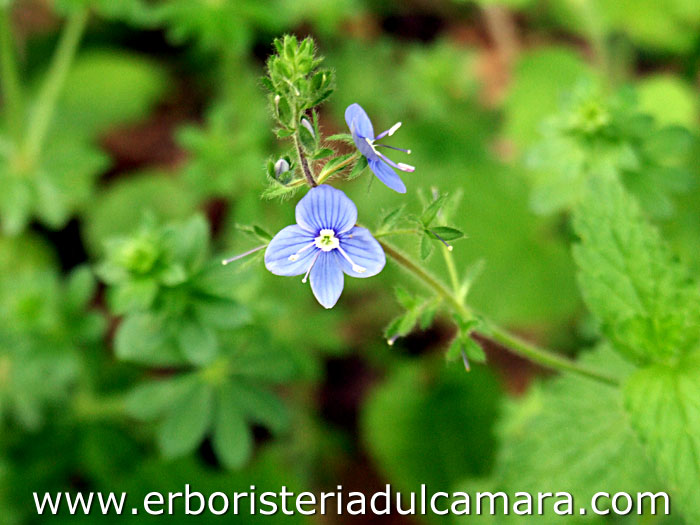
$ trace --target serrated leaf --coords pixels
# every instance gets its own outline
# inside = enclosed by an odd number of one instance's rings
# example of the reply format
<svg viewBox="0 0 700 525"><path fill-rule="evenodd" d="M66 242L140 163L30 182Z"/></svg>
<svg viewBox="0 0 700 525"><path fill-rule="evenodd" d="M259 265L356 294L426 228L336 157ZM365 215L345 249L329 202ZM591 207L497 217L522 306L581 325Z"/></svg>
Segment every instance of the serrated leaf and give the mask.
<svg viewBox="0 0 700 525"><path fill-rule="evenodd" d="M500 430L502 446L495 469L500 491L566 491L571 493L575 501L588 501L598 491L631 493L662 490L624 414L621 389L569 373L532 388L525 397L509 405L503 415ZM587 365L612 372L620 377L632 372L632 367L609 348L601 347L581 358ZM561 518L550 511L536 521L555 524L561 522Z"/></svg>
<svg viewBox="0 0 700 525"><path fill-rule="evenodd" d="M201 382L194 382L186 392L184 396L180 397L166 416L158 432L158 445L163 455L167 458L174 458L191 452L203 439L211 423L214 401L213 393L209 386Z"/></svg>
<svg viewBox="0 0 700 525"><path fill-rule="evenodd" d="M574 248L574 255L580 271L579 278L585 301L600 322L606 335L625 356L639 362L662 362L674 359L696 346L700 340L700 299L697 286L663 241L657 229L647 222L634 198L630 196L616 178L595 177L590 180L586 192L574 216L574 226L582 242Z"/></svg>
<svg viewBox="0 0 700 525"><path fill-rule="evenodd" d="M631 422L651 459L675 500L677 499L689 523L697 523L700 519L700 505L696 496L700 488L700 363L695 355L694 358L673 368L661 365L655 365L641 370L630 376L624 387L625 407Z"/></svg>

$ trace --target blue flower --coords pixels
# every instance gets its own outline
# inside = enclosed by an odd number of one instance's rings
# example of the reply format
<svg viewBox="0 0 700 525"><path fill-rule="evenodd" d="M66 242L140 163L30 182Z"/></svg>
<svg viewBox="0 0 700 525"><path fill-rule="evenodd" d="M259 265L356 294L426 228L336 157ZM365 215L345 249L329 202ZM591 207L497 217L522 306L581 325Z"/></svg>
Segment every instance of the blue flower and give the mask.
<svg viewBox="0 0 700 525"><path fill-rule="evenodd" d="M392 167L405 172L415 172L415 167L402 163L395 163L377 150L378 147L390 148L410 154L410 150L403 149L381 144L374 143L386 136L392 136L402 126L400 121L389 129L381 133L375 137L371 121L362 107L358 103L349 105L345 112L345 118L357 148L367 159L370 168L379 179L388 187L400 193L406 193L406 188L403 182Z"/></svg>
<svg viewBox="0 0 700 525"><path fill-rule="evenodd" d="M382 270L386 261L382 248L366 228L355 226L357 218L357 207L342 191L325 185L312 188L296 205L296 224L285 227L273 238L266 250L264 260L267 269L274 274L284 276L304 275L302 282L310 281L312 290L319 303L326 308L333 308L344 288L344 274L362 278L374 276Z"/></svg>

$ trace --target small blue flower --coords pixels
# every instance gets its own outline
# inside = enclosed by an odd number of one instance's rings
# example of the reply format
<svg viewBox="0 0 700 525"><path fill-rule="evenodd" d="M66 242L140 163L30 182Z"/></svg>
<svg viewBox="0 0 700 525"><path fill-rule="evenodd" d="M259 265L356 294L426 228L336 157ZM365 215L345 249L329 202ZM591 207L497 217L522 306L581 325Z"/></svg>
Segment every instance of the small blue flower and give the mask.
<svg viewBox="0 0 700 525"><path fill-rule="evenodd" d="M310 281L312 290L319 303L326 308L333 308L344 288L344 273L353 277L367 278L378 274L384 267L386 260L382 248L367 229L355 225L357 218L357 207L342 191L325 185L313 188L296 205L296 225L285 226L270 242L264 257L266 268L275 275L288 276L304 275L302 282Z"/></svg>
<svg viewBox="0 0 700 525"><path fill-rule="evenodd" d="M345 112L345 119L358 149L367 159L370 168L379 179L388 187L400 193L406 193L406 188L402 180L392 168L396 168L405 172L412 172L416 170L413 166L402 163L395 163L377 150L378 147L384 147L404 152L410 154L410 150L374 143L386 136L392 136L402 126L400 121L389 129L381 133L375 137L371 121L362 107L358 103L349 105Z"/></svg>

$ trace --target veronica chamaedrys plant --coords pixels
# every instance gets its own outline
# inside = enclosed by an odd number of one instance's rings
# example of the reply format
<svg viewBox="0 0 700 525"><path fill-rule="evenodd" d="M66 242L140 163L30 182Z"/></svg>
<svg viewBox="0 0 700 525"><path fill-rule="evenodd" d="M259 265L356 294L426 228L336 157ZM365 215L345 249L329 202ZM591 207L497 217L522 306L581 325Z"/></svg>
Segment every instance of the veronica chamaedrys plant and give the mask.
<svg viewBox="0 0 700 525"><path fill-rule="evenodd" d="M284 276L295 276L304 274L303 282L310 280L312 290L319 303L326 308L332 308L338 300L344 287L344 274L361 278L374 276L382 270L386 261L382 248L367 229L355 225L358 213L355 204L341 191L325 184L311 189L296 205L296 224L285 227L274 237L268 246L264 256L266 268L274 274Z"/></svg>
<svg viewBox="0 0 700 525"><path fill-rule="evenodd" d="M376 142L387 136L392 136L400 127L402 123L398 122L387 130L375 136L372 123L364 109L358 103L353 103L345 110L345 120L351 132L353 140L357 148L367 160L369 167L373 172L385 185L399 193L406 193L406 187L402 180L392 168L398 169L405 172L415 172L415 167L402 163L396 163L377 150L378 147L384 147L404 152L410 154L410 150L395 147L383 144L376 144Z"/></svg>

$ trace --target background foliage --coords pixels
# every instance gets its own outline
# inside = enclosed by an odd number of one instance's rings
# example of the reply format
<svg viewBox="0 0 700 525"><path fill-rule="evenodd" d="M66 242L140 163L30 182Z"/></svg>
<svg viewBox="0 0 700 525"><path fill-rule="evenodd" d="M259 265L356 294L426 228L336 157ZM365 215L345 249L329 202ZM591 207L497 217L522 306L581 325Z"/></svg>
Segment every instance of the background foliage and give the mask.
<svg viewBox="0 0 700 525"><path fill-rule="evenodd" d="M0 524L35 523L31 491L126 491L135 497L150 491L181 490L186 482L202 492L271 488L374 491L388 482L405 491L426 483L435 490L571 491L582 502L598 491L669 490L674 516L649 518L643 523L697 523L700 519L700 362L700 291L700 194L697 134L700 9L694 0L484 0L477 1L259 0L6 0L0 2L0 229ZM304 285L265 273L259 253L235 267L221 267L220 260L268 241L268 235L293 221L293 205L259 197L269 183L267 166L286 153L276 140L261 77L275 37L283 33L315 37L335 95L323 105L317 125L328 135L346 132L343 110L354 101L363 105L381 130L402 119L401 143L413 151L406 198L358 176L342 188L358 203L363 224L393 229L391 211L405 203L405 212L428 219L425 209L438 190L450 196L444 212L468 237L455 243L454 260L467 271L471 307L532 341L574 357L621 381L616 387L571 375L552 376L508 352L493 336L470 336L473 327L438 312L426 290L392 264L368 283L350 279L336 309L323 311ZM443 259L427 240L397 238L396 243L416 260L443 275ZM470 373L455 359L464 348L473 363ZM575 516L585 524L614 521ZM614 523L638 523L631 515Z"/></svg>

